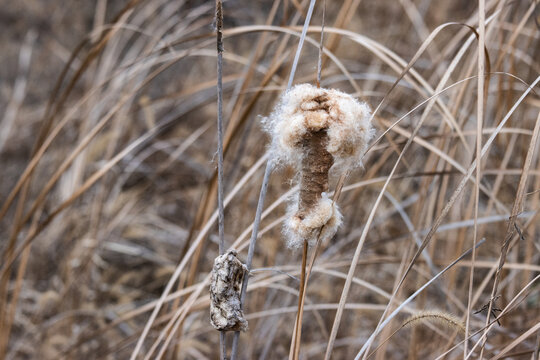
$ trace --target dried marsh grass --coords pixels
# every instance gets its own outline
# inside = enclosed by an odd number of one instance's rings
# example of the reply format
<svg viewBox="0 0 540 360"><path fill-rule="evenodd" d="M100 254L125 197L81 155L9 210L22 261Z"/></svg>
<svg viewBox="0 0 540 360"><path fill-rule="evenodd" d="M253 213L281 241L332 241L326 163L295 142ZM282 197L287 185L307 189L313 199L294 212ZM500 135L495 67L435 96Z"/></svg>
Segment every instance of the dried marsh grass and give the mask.
<svg viewBox="0 0 540 360"><path fill-rule="evenodd" d="M223 1L223 23L215 21L215 2L150 0L73 2L31 0L6 4L1 11L2 25L0 83L0 157L2 169L0 192L0 359L211 359L234 353L237 359L366 359L538 359L540 250L538 211L540 203L540 45L539 8L535 1L480 0L476 1L411 0L389 1ZM336 89L370 105L375 137L359 152L363 167L341 165L323 186L327 208L339 207L344 222L331 239L309 238L314 246L299 253L288 250L282 239L288 199L298 197L298 167L282 166L270 173L273 156L261 119L270 115L285 90L297 84L319 84L322 89ZM249 331L221 337L210 323L211 270L216 257L234 248L247 270L241 300ZM223 53L216 51L216 26L222 31ZM233 298L242 290L237 282Z"/></svg>

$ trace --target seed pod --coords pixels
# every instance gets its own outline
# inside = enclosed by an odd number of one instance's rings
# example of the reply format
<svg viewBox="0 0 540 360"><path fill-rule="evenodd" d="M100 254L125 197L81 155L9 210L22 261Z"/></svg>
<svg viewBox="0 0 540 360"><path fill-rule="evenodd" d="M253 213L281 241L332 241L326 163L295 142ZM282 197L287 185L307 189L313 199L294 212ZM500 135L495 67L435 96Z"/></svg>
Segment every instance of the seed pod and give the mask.
<svg viewBox="0 0 540 360"><path fill-rule="evenodd" d="M210 317L212 326L216 329L222 331L247 331L248 327L248 323L244 316L241 306L240 297L241 284L246 270L245 266L237 257L237 253L234 249L217 257L214 262L214 266L212 272L210 291L211 304L210 305Z"/></svg>
<svg viewBox="0 0 540 360"><path fill-rule="evenodd" d="M283 231L291 248L299 248L305 240L313 244L319 235L323 241L333 236L341 224L342 218L338 208L326 194L328 190L328 178L330 169L341 169L358 167L374 132L370 122L370 110L368 105L345 93L332 89L318 88L308 84L300 84L284 93L273 112L264 122L265 130L272 136L272 146L275 162L292 165L299 173L299 194L290 204Z"/></svg>

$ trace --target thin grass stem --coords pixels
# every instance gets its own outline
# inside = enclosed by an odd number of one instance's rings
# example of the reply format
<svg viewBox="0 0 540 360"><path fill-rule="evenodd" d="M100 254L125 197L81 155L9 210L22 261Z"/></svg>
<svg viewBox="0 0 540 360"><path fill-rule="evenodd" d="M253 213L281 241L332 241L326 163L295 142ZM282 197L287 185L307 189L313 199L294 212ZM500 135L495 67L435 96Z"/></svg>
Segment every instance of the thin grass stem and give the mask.
<svg viewBox="0 0 540 360"><path fill-rule="evenodd" d="M218 189L217 193L218 211L219 252L220 255L223 255L225 250L224 229L224 215L223 192L223 144L223 85L222 81L223 75L223 36L222 32L223 24L223 8L221 0L216 0L216 22L217 66L217 118L218 156ZM226 333L220 330L220 356L221 360L225 360L227 351L226 344Z"/></svg>

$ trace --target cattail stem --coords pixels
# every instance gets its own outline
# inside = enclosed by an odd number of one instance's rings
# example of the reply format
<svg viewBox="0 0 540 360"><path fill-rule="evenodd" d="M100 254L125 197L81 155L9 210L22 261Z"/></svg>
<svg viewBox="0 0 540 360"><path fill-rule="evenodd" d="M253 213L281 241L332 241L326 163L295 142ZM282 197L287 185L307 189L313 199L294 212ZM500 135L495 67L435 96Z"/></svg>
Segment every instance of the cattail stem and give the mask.
<svg viewBox="0 0 540 360"><path fill-rule="evenodd" d="M309 245L306 239L303 246L303 252L301 274L297 314L296 323L294 328L293 335L291 342L291 348L289 357L293 360L297 360L299 358L301 337L303 317L303 308L307 283L306 272L308 249Z"/></svg>

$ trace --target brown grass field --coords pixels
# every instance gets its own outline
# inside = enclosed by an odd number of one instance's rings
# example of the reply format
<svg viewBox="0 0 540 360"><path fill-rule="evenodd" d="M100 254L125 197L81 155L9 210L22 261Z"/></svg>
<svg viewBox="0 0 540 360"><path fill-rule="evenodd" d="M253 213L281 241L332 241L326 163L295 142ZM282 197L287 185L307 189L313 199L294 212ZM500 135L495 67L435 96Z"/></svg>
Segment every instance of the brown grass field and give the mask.
<svg viewBox="0 0 540 360"><path fill-rule="evenodd" d="M20 0L3 2L0 12L0 359L359 359L540 359L540 5L537 0L224 0L222 18L215 13L222 1L158 0ZM286 246L287 205L299 190L300 170L287 165L272 166L276 151L262 125L290 83L316 85L320 59L320 87L339 90L368 103L375 132L364 155L351 165L330 168L328 191L344 218L334 237L322 239L320 227L316 245L293 250ZM216 256L233 247L249 269L243 280L247 289L242 305L250 329L242 333L216 331L210 323L210 276ZM224 53L216 51L222 27ZM222 77L217 70L222 57Z"/></svg>

